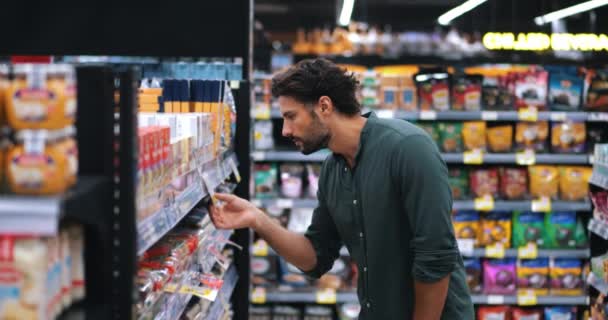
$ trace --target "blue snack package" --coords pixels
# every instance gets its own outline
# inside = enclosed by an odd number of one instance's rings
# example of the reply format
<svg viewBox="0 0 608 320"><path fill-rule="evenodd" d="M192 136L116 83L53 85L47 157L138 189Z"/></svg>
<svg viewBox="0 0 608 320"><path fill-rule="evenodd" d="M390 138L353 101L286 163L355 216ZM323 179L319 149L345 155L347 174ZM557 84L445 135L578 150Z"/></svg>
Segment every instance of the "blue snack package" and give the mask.
<svg viewBox="0 0 608 320"><path fill-rule="evenodd" d="M549 100L552 110L569 111L575 111L581 109L581 100L583 89L583 79L574 74L559 72L555 72L550 74L549 87Z"/></svg>
<svg viewBox="0 0 608 320"><path fill-rule="evenodd" d="M465 269L466 275L467 284L471 293L480 293L482 290L481 274L482 272L481 263L479 259L464 259L463 261Z"/></svg>

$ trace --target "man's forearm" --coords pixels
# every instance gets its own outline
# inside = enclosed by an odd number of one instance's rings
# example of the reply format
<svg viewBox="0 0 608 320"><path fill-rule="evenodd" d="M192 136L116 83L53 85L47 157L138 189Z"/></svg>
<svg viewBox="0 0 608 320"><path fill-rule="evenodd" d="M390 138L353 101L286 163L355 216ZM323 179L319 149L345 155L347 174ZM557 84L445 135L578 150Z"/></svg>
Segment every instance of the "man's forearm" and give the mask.
<svg viewBox="0 0 608 320"><path fill-rule="evenodd" d="M309 271L315 268L317 263L316 254L310 241L305 236L288 230L284 228L262 212L260 212L253 229L281 256L287 260L288 262L305 271Z"/></svg>
<svg viewBox="0 0 608 320"><path fill-rule="evenodd" d="M440 320L448 291L450 275L449 275L437 282L431 283L427 283L415 281L414 286L415 293L414 320Z"/></svg>

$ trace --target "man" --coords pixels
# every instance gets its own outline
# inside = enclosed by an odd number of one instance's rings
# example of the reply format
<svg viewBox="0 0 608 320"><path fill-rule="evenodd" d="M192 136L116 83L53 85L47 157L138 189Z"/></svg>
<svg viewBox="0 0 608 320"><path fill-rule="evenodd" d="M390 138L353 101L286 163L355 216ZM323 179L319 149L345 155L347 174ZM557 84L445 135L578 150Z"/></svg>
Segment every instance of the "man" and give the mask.
<svg viewBox="0 0 608 320"><path fill-rule="evenodd" d="M435 144L424 131L405 121L380 119L373 114L361 116L360 105L356 99L357 81L343 70L327 60L305 60L273 78L272 93L278 100L284 121L282 135L292 139L302 153L309 154L327 147L333 152L324 162L319 180L318 197L319 204L313 214L312 223L304 235L291 232L278 225L248 201L229 195L218 194L216 198L225 204L211 207L211 217L218 228L252 228L289 262L313 277L320 277L330 269L344 244L359 268L358 295L362 308L360 319L469 320L475 317L465 278L464 267L457 246L451 221L452 202L446 167Z"/></svg>

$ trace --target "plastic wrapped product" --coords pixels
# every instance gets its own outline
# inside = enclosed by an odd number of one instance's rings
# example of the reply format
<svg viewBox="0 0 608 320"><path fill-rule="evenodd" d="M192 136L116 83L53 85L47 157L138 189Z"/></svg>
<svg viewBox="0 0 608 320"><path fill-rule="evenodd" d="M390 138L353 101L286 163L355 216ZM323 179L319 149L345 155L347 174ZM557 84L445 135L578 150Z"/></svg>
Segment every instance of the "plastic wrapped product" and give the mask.
<svg viewBox="0 0 608 320"><path fill-rule="evenodd" d="M541 309L529 309L515 308L512 312L512 319L515 320L543 320L543 310Z"/></svg>
<svg viewBox="0 0 608 320"><path fill-rule="evenodd" d="M312 198L316 198L318 189L318 184L320 175L321 167L320 165L318 165L310 164L306 166L307 170L308 182L308 197Z"/></svg>
<svg viewBox="0 0 608 320"><path fill-rule="evenodd" d="M531 196L534 198L546 197L554 199L557 199L559 186L559 172L557 167L551 166L544 166L538 165L536 166L530 166L528 172L529 172L530 190Z"/></svg>
<svg viewBox="0 0 608 320"><path fill-rule="evenodd" d="M277 196L277 169L275 164L256 164L255 167L254 179L255 183L255 191L256 197L261 198L272 198Z"/></svg>
<svg viewBox="0 0 608 320"><path fill-rule="evenodd" d="M545 247L563 249L569 248L571 249L586 246L587 240L585 229L582 224L577 218L575 212L553 212L545 216L545 233L546 231Z"/></svg>
<svg viewBox="0 0 608 320"><path fill-rule="evenodd" d="M296 164L284 164L280 166L281 178L281 191L282 195L288 198L300 198L302 194L303 184L303 173L304 169L302 165Z"/></svg>
<svg viewBox="0 0 608 320"><path fill-rule="evenodd" d="M552 123L551 128L551 142L552 152L557 153L580 153L585 150L586 142L586 124L582 122L563 122L561 123Z"/></svg>
<svg viewBox="0 0 608 320"><path fill-rule="evenodd" d="M575 75L561 72L554 72L550 74L549 93L549 101L553 110L570 111L578 111L581 107L581 98L583 90L583 79Z"/></svg>
<svg viewBox="0 0 608 320"><path fill-rule="evenodd" d="M469 178L468 171L464 168L449 168L449 175L448 180L452 191L452 195L454 200L460 200L468 198L469 188Z"/></svg>
<svg viewBox="0 0 608 320"><path fill-rule="evenodd" d="M552 306L550 307L545 307L544 313L545 315L545 320L574 320L578 319L577 316L577 307L557 306Z"/></svg>
<svg viewBox="0 0 608 320"><path fill-rule="evenodd" d="M528 194L528 173L526 169L522 168L510 168L500 167L500 193L503 198L509 200L514 200L521 199L525 198Z"/></svg>
<svg viewBox="0 0 608 320"><path fill-rule="evenodd" d="M516 104L518 108L534 107L538 109L545 109L547 101L548 81L548 72L544 71L537 71L535 72L521 73L517 75L517 78L515 82L515 86Z"/></svg>
<svg viewBox="0 0 608 320"><path fill-rule="evenodd" d="M256 150L266 150L274 148L273 129L273 125L272 121L266 120L268 121L257 120L254 125L254 142Z"/></svg>
<svg viewBox="0 0 608 320"><path fill-rule="evenodd" d="M569 296L582 295L584 292L584 283L582 277L582 265L580 260L573 259L553 258L550 263L550 295L562 295Z"/></svg>
<svg viewBox="0 0 608 320"><path fill-rule="evenodd" d="M454 153L463 151L463 145L461 132L462 130L462 124L458 123L438 123L439 138L439 142L440 148L443 152Z"/></svg>
<svg viewBox="0 0 608 320"><path fill-rule="evenodd" d="M559 168L560 170L560 197L562 200L573 201L581 201L586 199L589 194L589 181L592 174L592 170L590 167L574 166L564 166Z"/></svg>
<svg viewBox="0 0 608 320"><path fill-rule="evenodd" d="M463 259L466 275L467 284L471 293L481 293L482 289L482 282L481 280L482 276L482 272L481 263L479 259Z"/></svg>
<svg viewBox="0 0 608 320"><path fill-rule="evenodd" d="M475 247L479 245L478 241L481 237L481 230L479 215L476 211L462 211L460 212L456 212L453 217L453 222L455 233L457 239L473 239Z"/></svg>
<svg viewBox="0 0 608 320"><path fill-rule="evenodd" d="M361 306L358 304L352 303L348 303L350 304L344 304L340 306L338 311L340 320L357 320L359 316L361 310Z"/></svg>
<svg viewBox="0 0 608 320"><path fill-rule="evenodd" d="M525 246L532 242L540 248L544 247L544 242L546 237L544 228L545 214L537 212L513 212L513 246L517 248Z"/></svg>
<svg viewBox="0 0 608 320"><path fill-rule="evenodd" d="M486 123L482 121L471 121L467 122L464 122L462 129L463 142L466 150L486 150Z"/></svg>
<svg viewBox="0 0 608 320"><path fill-rule="evenodd" d="M506 306L483 306L478 308L477 315L477 320L511 320L511 311L510 307Z"/></svg>
<svg viewBox="0 0 608 320"><path fill-rule="evenodd" d="M511 151L513 146L513 125L501 125L499 126L492 126L487 128L487 137L488 147L489 151L498 153L502 153Z"/></svg>
<svg viewBox="0 0 608 320"><path fill-rule="evenodd" d="M485 246L500 244L505 248L509 248L511 244L511 214L507 212L492 212L481 218L481 224L482 228L481 232L480 245Z"/></svg>
<svg viewBox="0 0 608 320"><path fill-rule="evenodd" d="M499 174L497 168L484 168L482 169L475 169L470 171L470 189L473 196L476 197L491 196L495 198L499 196Z"/></svg>
<svg viewBox="0 0 608 320"><path fill-rule="evenodd" d="M494 259L490 260L485 260L483 264L484 268L484 293L489 294L514 294L516 291L516 283L517 279L516 270L515 259Z"/></svg>
<svg viewBox="0 0 608 320"><path fill-rule="evenodd" d="M515 139L516 143L516 149L519 151L530 149L536 152L547 152L547 145L549 134L549 129L548 122L544 121L538 122L518 122L516 125Z"/></svg>
<svg viewBox="0 0 608 320"><path fill-rule="evenodd" d="M547 295L549 291L548 289L549 285L549 263L548 259L541 259L527 260L523 259L517 261L517 288L520 290L532 290L537 295Z"/></svg>
<svg viewBox="0 0 608 320"><path fill-rule="evenodd" d="M481 89L482 77L480 76L467 75L465 76L455 77L452 88L452 109L456 110L477 111L481 110Z"/></svg>
<svg viewBox="0 0 608 320"><path fill-rule="evenodd" d="M446 111L450 109L449 73L439 72L437 73L420 73L415 75L414 79L418 87L419 102L421 110L427 110Z"/></svg>

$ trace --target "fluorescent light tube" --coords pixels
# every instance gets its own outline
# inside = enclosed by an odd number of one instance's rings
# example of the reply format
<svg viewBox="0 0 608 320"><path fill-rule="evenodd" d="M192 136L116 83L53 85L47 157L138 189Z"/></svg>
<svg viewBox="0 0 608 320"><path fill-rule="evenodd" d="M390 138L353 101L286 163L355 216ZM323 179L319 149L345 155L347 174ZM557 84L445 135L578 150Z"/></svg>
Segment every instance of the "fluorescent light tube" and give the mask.
<svg viewBox="0 0 608 320"><path fill-rule="evenodd" d="M343 0L343 3L341 11L338 22L340 26L346 26L350 23L353 10L354 6L354 1L356 0Z"/></svg>
<svg viewBox="0 0 608 320"><path fill-rule="evenodd" d="M570 16L583 12L591 10L608 4L608 0L594 0L585 2L553 12L534 18L534 22L538 25L542 25L548 23Z"/></svg>
<svg viewBox="0 0 608 320"><path fill-rule="evenodd" d="M451 21L452 21L463 14L473 9L478 6L487 1L488 0L469 0L441 15L438 19L438 23L445 26L449 25Z"/></svg>

